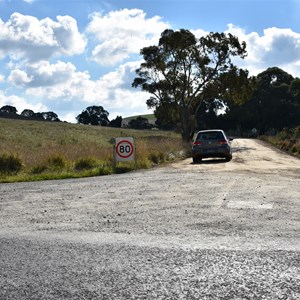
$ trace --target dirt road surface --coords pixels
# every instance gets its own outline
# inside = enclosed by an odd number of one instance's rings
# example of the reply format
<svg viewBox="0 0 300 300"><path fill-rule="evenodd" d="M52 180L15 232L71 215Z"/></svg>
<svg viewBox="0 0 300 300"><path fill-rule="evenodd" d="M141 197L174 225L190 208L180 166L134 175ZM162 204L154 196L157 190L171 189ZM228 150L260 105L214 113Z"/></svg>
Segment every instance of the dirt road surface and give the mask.
<svg viewBox="0 0 300 300"><path fill-rule="evenodd" d="M199 164L192 164L191 158L170 165L127 174L71 180L8 184L0 184L0 300L85 299L260 299L300 299L300 160L273 149L262 142L257 140L235 139L233 143L233 161L205 160Z"/></svg>

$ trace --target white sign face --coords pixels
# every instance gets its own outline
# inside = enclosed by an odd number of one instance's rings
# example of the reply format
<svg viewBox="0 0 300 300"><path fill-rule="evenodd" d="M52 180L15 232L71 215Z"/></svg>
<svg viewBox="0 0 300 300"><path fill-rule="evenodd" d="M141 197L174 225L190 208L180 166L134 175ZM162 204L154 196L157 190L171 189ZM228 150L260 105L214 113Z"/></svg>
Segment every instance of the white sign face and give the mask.
<svg viewBox="0 0 300 300"><path fill-rule="evenodd" d="M130 161L134 160L134 151L135 153L134 145L134 141L132 137L120 137L115 139L116 144L115 149L115 155L116 161Z"/></svg>

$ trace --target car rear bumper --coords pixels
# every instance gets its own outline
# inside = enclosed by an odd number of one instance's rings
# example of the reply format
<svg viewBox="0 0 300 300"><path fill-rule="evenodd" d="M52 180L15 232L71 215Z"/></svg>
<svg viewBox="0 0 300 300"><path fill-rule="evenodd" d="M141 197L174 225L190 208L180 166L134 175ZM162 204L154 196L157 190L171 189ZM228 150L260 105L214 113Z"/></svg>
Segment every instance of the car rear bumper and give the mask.
<svg viewBox="0 0 300 300"><path fill-rule="evenodd" d="M215 158L213 157L220 158L226 158L232 155L230 147L219 147L221 148L211 149L206 149L198 148L192 149L192 156L195 158Z"/></svg>

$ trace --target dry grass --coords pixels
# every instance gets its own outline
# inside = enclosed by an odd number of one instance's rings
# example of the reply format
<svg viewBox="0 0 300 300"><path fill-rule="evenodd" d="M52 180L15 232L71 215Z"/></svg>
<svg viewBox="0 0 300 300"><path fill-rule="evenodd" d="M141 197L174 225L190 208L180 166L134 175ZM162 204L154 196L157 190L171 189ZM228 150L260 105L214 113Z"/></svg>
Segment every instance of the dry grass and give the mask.
<svg viewBox="0 0 300 300"><path fill-rule="evenodd" d="M275 137L271 136L266 136L260 137L264 140L268 142L278 148L282 150L298 157L300 157L300 127L296 127L296 128L289 129L285 129L282 131L276 136Z"/></svg>
<svg viewBox="0 0 300 300"><path fill-rule="evenodd" d="M58 173L58 168L53 168L53 161L61 161L62 165L59 171L61 174L66 172L71 175L62 175L65 177L81 176L75 166L82 160L91 160L98 166L98 170L90 170L90 176L98 172L111 173L115 170L110 171L106 168L112 168L113 164L113 148L114 138L124 136L130 136L135 139L136 149L137 165L142 168L151 166L154 163L161 163L182 155L182 150L187 149L187 146L183 144L180 135L173 132L135 130L116 128L102 127L63 123L0 119L0 155L13 155L20 158L24 167L23 170L23 180L28 174L37 173L42 173L46 174L51 172L53 177L53 172ZM102 169L99 169L100 164ZM124 166L124 169L129 168Z"/></svg>

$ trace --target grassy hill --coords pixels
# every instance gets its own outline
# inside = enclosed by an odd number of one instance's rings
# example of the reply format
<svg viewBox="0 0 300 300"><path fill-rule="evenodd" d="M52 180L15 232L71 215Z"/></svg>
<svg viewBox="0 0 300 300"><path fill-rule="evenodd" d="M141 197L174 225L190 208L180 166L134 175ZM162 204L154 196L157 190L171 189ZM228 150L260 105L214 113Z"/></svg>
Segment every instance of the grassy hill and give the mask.
<svg viewBox="0 0 300 300"><path fill-rule="evenodd" d="M173 132L136 130L119 128L114 128L55 122L48 122L17 120L0 118L0 158L2 158L2 170L0 160L0 182L23 180L90 176L113 173L135 168L145 168L149 167L154 163L160 163L177 157L186 146L182 143L180 135ZM136 153L136 165L124 164L119 164L114 168L113 150L114 138L123 136L130 136L135 139ZM4 158L10 157L19 160L22 164L22 168L20 172L9 172L9 168L5 164Z"/></svg>
<svg viewBox="0 0 300 300"><path fill-rule="evenodd" d="M153 114L146 114L144 115L139 115L127 117L122 119L122 124L123 126L128 124L131 120L138 118L136 117L141 117L147 119L150 124L155 125L156 119L155 115Z"/></svg>

